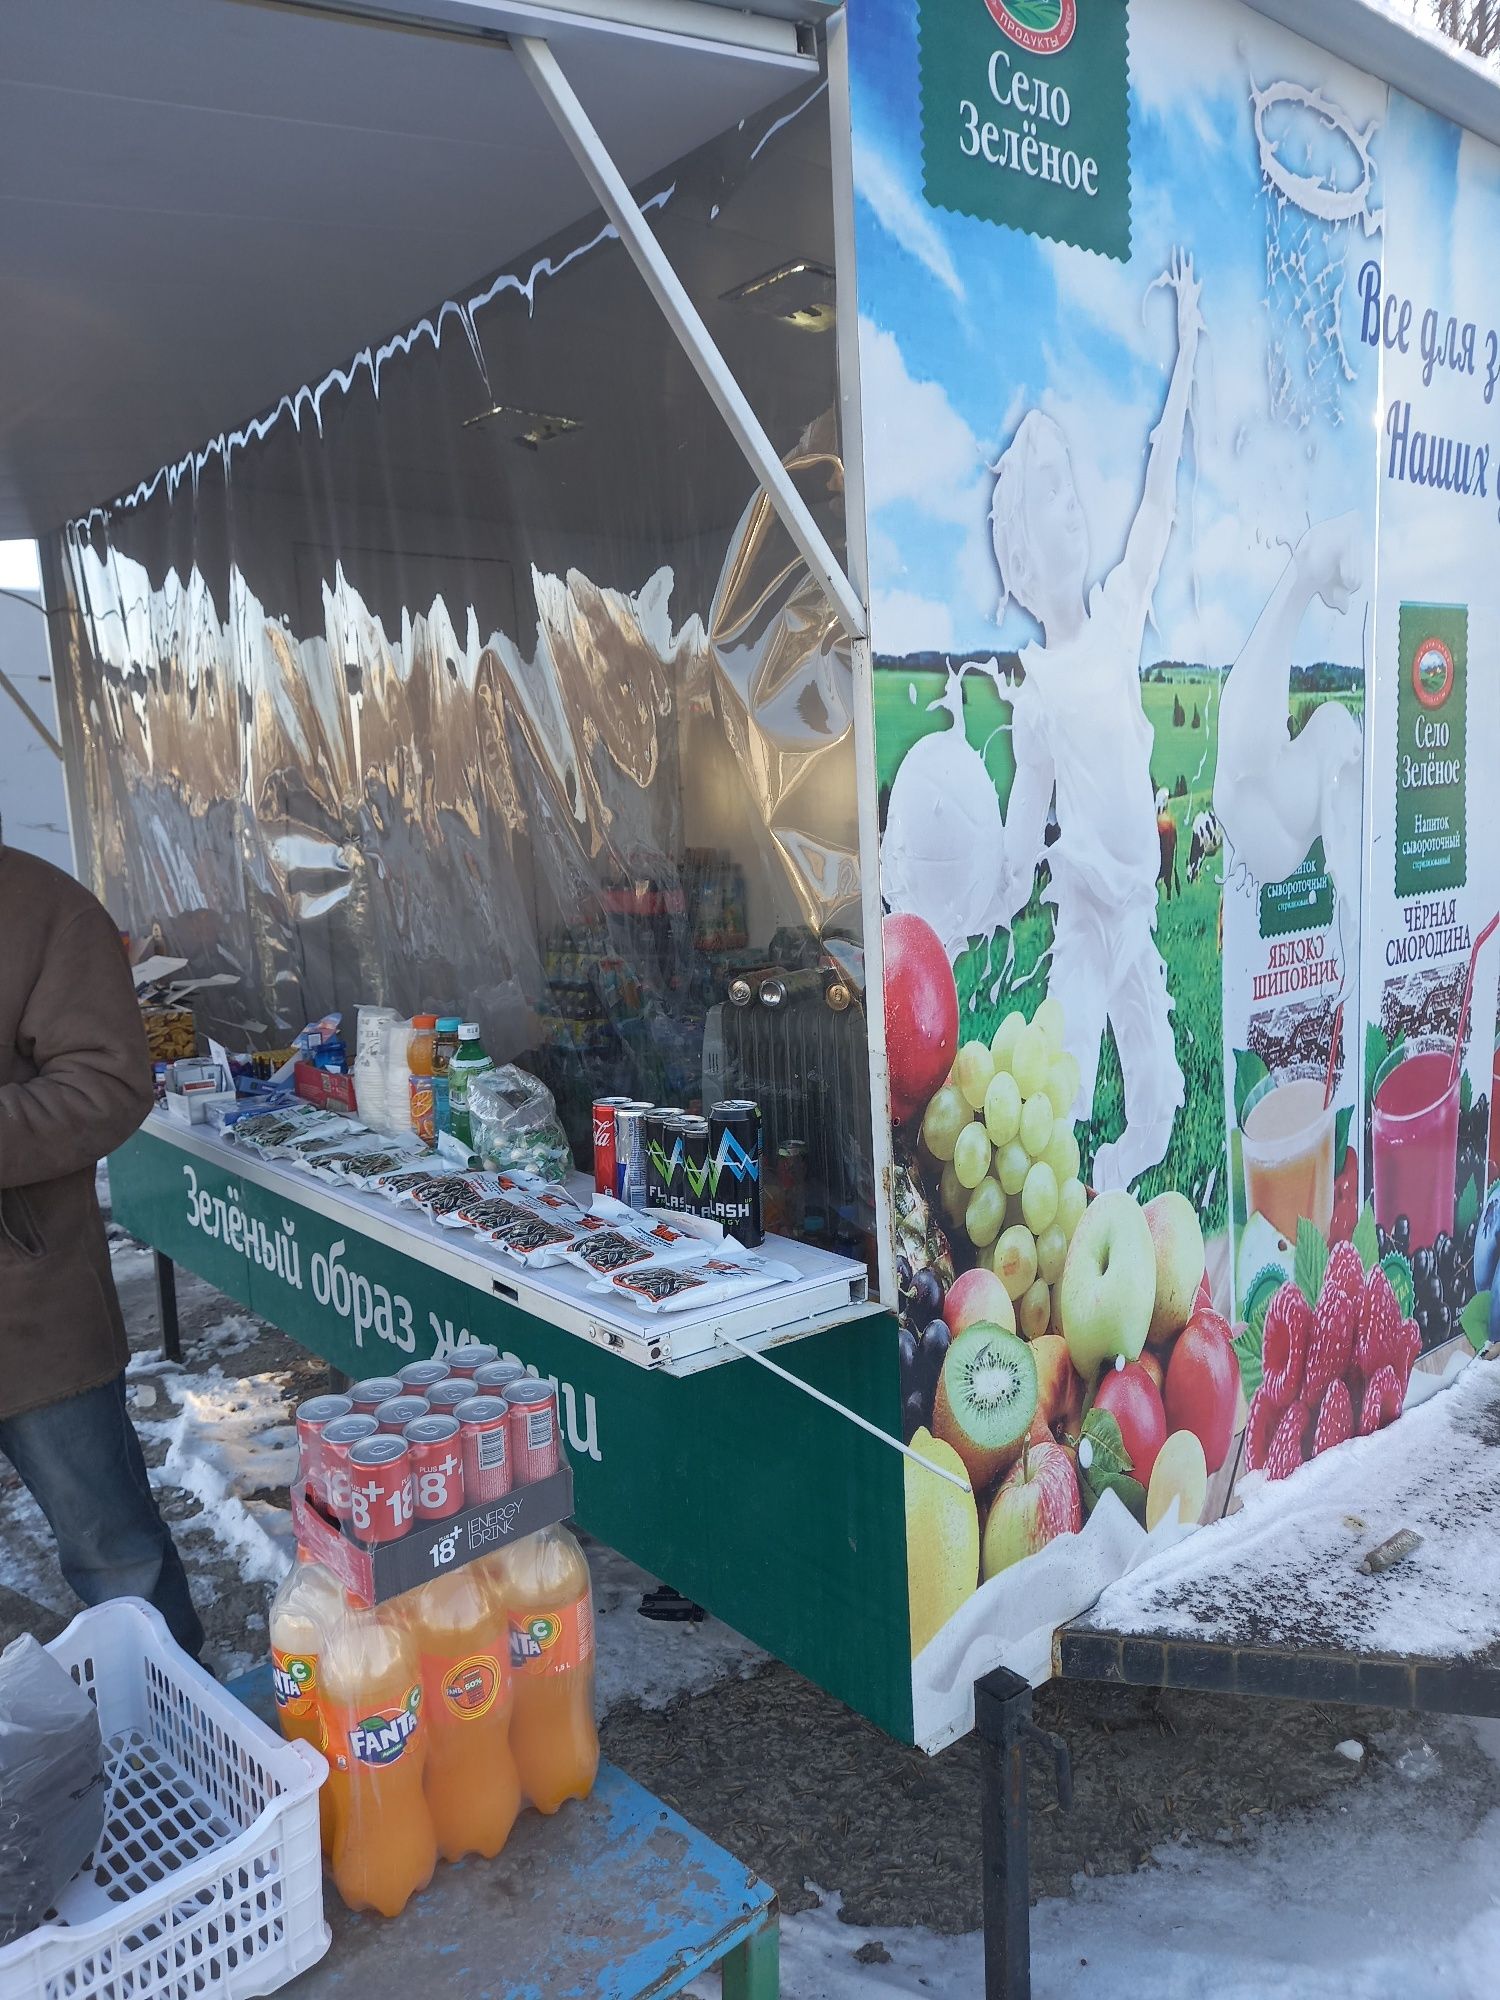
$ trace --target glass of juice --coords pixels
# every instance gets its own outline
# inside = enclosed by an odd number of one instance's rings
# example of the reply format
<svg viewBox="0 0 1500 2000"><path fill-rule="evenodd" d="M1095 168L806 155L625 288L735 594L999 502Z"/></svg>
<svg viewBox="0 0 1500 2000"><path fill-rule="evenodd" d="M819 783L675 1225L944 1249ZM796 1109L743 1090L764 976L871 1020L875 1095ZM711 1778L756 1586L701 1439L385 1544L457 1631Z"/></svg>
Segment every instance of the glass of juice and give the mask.
<svg viewBox="0 0 1500 2000"><path fill-rule="evenodd" d="M1439 1233L1453 1234L1461 1068L1453 1065L1453 1043L1440 1038L1424 1037L1406 1042L1386 1059L1376 1074L1373 1101L1374 1206L1378 1225L1390 1233L1402 1214L1409 1220L1409 1254L1434 1244Z"/></svg>
<svg viewBox="0 0 1500 2000"><path fill-rule="evenodd" d="M1295 1243L1299 1219L1306 1217L1326 1239L1333 1216L1335 1108L1324 1106L1325 1075L1317 1066L1291 1066L1260 1081L1247 1097L1241 1121L1241 1139L1248 1212L1258 1212L1290 1243Z"/></svg>

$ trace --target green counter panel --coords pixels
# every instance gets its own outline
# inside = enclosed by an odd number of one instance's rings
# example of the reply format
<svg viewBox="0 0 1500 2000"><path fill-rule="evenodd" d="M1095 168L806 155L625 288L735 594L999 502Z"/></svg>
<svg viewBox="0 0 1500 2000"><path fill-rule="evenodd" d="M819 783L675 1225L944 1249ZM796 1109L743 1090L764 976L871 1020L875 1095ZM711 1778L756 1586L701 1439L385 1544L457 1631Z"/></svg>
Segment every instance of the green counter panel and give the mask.
<svg viewBox="0 0 1500 2000"><path fill-rule="evenodd" d="M557 1381L564 1433L574 1471L578 1523L902 1740L912 1734L901 1458L849 1422L745 1359L680 1379L644 1369L442 1273L400 1249L400 1236L357 1232L143 1131L110 1160L114 1216L122 1226L352 1376L386 1372L466 1329ZM778 1364L893 1434L900 1435L895 1327L880 1315L777 1347Z"/></svg>

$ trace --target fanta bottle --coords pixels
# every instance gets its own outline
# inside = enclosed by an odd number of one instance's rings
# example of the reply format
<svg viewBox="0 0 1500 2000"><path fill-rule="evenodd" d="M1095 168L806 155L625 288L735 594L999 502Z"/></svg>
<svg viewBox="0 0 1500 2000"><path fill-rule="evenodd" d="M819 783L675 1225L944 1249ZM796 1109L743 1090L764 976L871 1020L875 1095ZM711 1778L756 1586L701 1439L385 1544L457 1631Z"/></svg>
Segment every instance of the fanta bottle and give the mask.
<svg viewBox="0 0 1500 2000"><path fill-rule="evenodd" d="M524 1797L545 1814L555 1812L568 1798L585 1798L593 1788L600 1752L593 1708L594 1636L589 1570L581 1548L568 1530L556 1525L525 1538L502 1556L515 1697L511 1741Z"/></svg>
<svg viewBox="0 0 1500 2000"><path fill-rule="evenodd" d="M344 1592L336 1577L299 1548L296 1563L275 1593L268 1613L277 1719L284 1737L306 1741L330 1759L330 1773L319 1794L320 1831L324 1854L331 1854L335 1830L338 1792L322 1709L321 1664L330 1634L342 1614Z"/></svg>
<svg viewBox="0 0 1500 2000"><path fill-rule="evenodd" d="M441 1857L454 1862L470 1852L493 1858L505 1845L521 1805L520 1783L510 1746L512 1683L504 1605L489 1574L472 1564L420 1586L407 1600L407 1615L420 1647L427 1746L424 1787Z"/></svg>
<svg viewBox="0 0 1500 2000"><path fill-rule="evenodd" d="M341 1787L332 1857L333 1879L347 1907L393 1917L431 1881L437 1858L436 1840L422 1784L427 1745L419 1649L405 1618L391 1607L347 1605L332 1634L322 1664L325 1714Z"/></svg>

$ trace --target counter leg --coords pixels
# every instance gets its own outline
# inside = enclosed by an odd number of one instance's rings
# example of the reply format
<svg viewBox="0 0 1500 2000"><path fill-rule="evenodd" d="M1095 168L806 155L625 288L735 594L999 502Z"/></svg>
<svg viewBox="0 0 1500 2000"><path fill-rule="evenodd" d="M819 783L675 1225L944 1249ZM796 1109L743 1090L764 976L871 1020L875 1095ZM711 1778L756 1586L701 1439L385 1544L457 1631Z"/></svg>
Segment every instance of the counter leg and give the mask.
<svg viewBox="0 0 1500 2000"><path fill-rule="evenodd" d="M153 1251L163 1357L169 1361L180 1362L182 1357L176 1286L175 1266L172 1260L160 1251Z"/></svg>
<svg viewBox="0 0 1500 2000"><path fill-rule="evenodd" d="M1051 1758L1060 1802L1066 1811L1072 1803L1071 1767L1066 1744L1033 1723L1031 1689L1024 1679L999 1667L975 1684L975 1716L981 1740L981 1796L983 1840L983 1899L986 2000L1031 2000L1027 1772L1029 1751L1044 1751Z"/></svg>
<svg viewBox="0 0 1500 2000"><path fill-rule="evenodd" d="M722 2000L777 2000L780 1992L779 1975L779 1912L774 1902L770 1908L768 1921L725 1956L722 1962Z"/></svg>

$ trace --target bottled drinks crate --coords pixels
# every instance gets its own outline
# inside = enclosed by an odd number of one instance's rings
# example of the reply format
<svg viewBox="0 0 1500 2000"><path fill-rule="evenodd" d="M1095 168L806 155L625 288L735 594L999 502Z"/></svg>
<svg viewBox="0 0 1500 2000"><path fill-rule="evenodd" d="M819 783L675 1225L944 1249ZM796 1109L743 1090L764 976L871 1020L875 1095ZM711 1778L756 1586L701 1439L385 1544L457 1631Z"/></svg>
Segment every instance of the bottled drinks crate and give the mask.
<svg viewBox="0 0 1500 2000"><path fill-rule="evenodd" d="M331 1937L323 1916L317 1793L327 1765L307 1744L284 1742L184 1655L155 1611L137 1600L120 1600L82 1612L47 1649L96 1702L103 1741L109 1795L99 1847L59 1897L54 1920L0 1950L0 1994L7 2000L243 2000L274 1992L324 1955Z"/></svg>

